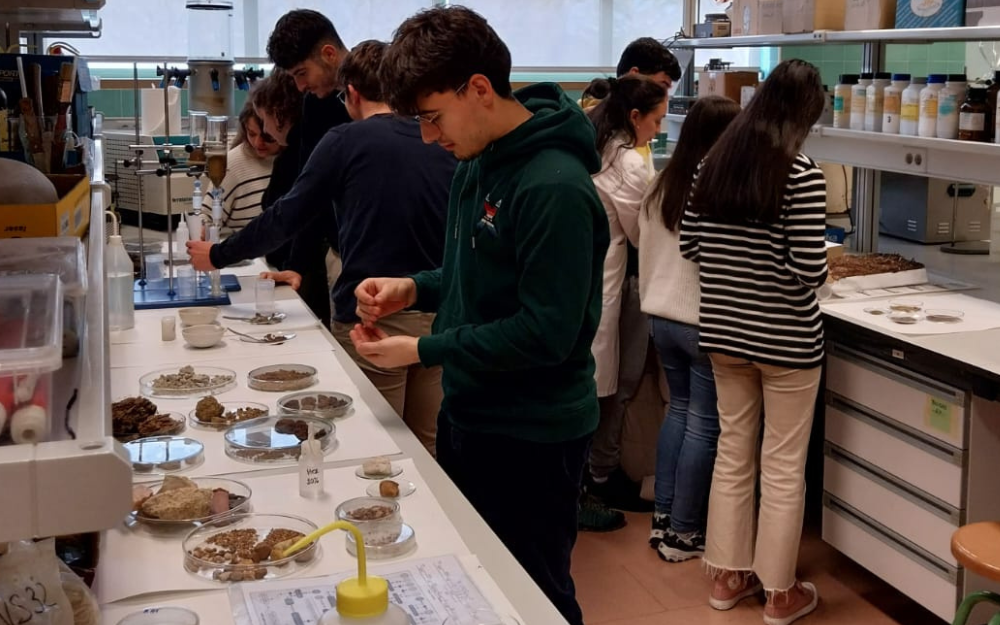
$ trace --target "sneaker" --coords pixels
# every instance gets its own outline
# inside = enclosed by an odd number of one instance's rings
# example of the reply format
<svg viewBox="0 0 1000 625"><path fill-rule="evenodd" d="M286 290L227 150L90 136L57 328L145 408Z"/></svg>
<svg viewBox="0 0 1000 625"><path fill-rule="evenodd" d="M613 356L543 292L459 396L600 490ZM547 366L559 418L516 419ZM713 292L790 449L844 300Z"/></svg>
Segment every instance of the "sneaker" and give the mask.
<svg viewBox="0 0 1000 625"><path fill-rule="evenodd" d="M733 571L725 571L715 582L709 601L710 606L715 609L723 611L732 609L741 601L762 591L763 587L756 575L751 572Z"/></svg>
<svg viewBox="0 0 1000 625"><path fill-rule="evenodd" d="M590 494L583 494L578 514L578 529L582 531L603 532L608 532L620 529L625 526L627 522L622 512L608 508L602 500Z"/></svg>
<svg viewBox="0 0 1000 625"><path fill-rule="evenodd" d="M764 608L764 624L769 625L789 625L798 619L814 611L818 604L818 592L814 585L808 582L797 582L788 591L771 594Z"/></svg>
<svg viewBox="0 0 1000 625"><path fill-rule="evenodd" d="M681 535L672 530L667 532L662 541L657 548L657 552L661 560L669 562L682 562L697 557L701 557L705 549L705 534L697 531Z"/></svg>
<svg viewBox="0 0 1000 625"><path fill-rule="evenodd" d="M663 540L665 535L669 529L670 519L669 514L665 513L654 512L652 516L652 521L651 530L649 538L649 544L652 549L657 549Z"/></svg>

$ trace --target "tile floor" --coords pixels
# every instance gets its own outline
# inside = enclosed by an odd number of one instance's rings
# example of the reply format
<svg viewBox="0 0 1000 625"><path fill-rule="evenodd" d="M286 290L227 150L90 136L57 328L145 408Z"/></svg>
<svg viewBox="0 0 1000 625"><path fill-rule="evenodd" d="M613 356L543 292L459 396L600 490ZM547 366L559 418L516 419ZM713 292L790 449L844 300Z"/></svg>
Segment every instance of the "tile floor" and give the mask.
<svg viewBox="0 0 1000 625"><path fill-rule="evenodd" d="M711 583L704 576L700 559L672 564L661 561L647 543L650 514L627 513L629 524L620 531L601 534L581 532L574 554L572 571L587 625L758 625L762 622L763 598L746 600L729 612L717 612L706 605ZM804 625L844 624L859 625L944 625L941 620L839 553L820 539L818 529L807 527L800 552L799 576L817 586L821 597L820 606L814 614L800 621Z"/></svg>

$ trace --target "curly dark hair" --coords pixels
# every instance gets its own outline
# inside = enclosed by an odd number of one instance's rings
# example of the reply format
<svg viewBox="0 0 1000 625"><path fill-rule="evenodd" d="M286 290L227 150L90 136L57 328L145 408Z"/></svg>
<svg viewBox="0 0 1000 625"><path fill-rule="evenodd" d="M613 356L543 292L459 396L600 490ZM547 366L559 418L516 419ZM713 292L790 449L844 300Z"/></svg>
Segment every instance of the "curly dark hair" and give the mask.
<svg viewBox="0 0 1000 625"><path fill-rule="evenodd" d="M356 45L342 60L338 73L338 81L342 89L346 89L349 84L364 98L372 102L383 102L383 90L379 72L388 44L377 40L367 40Z"/></svg>
<svg viewBox="0 0 1000 625"><path fill-rule="evenodd" d="M511 58L509 49L483 17L470 9L460 6L444 6L421 11L403 22L396 31L383 61L380 73L388 102L393 109L402 114L418 114L417 99L432 93L457 90L475 74L482 74L488 79L497 95L503 98L511 98L512 90L510 82Z"/></svg>
<svg viewBox="0 0 1000 625"><path fill-rule="evenodd" d="M345 46L331 21L319 12L306 9L296 9L285 14L278 21L268 40L266 50L269 58L279 68L289 70L315 55L323 45L332 45L339 50L344 50Z"/></svg>
<svg viewBox="0 0 1000 625"><path fill-rule="evenodd" d="M301 119L304 95L296 87L294 79L286 70L276 67L268 77L259 82L251 94L254 108L265 111L274 118L276 123L282 127L296 124Z"/></svg>
<svg viewBox="0 0 1000 625"><path fill-rule="evenodd" d="M622 53L617 68L617 76L621 77L628 73L632 67L637 68L639 74L650 75L663 71L675 82L681 78L682 73L679 63L676 58L664 44L651 37L644 37L635 40L628 44Z"/></svg>

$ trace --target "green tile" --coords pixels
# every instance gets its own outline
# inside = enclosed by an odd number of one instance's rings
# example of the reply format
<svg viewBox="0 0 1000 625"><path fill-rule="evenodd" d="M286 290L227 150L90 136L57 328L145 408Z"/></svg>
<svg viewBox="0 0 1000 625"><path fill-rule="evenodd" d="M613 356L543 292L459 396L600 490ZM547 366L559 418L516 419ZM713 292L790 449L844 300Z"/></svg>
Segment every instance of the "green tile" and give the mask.
<svg viewBox="0 0 1000 625"><path fill-rule="evenodd" d="M937 60L928 62L928 73L941 73L945 74L952 73L953 63L946 60Z"/></svg>
<svg viewBox="0 0 1000 625"><path fill-rule="evenodd" d="M844 50L843 57L845 61L858 63L859 71L863 55L863 49L861 45L849 45L847 46L841 46Z"/></svg>
<svg viewBox="0 0 1000 625"><path fill-rule="evenodd" d="M119 90L118 93L120 94L122 101L122 115L128 117L135 117L135 98L132 90Z"/></svg>
<svg viewBox="0 0 1000 625"><path fill-rule="evenodd" d="M120 98L117 90L100 90L88 93L88 104L107 117L117 117L121 116L120 110L121 108Z"/></svg>
<svg viewBox="0 0 1000 625"><path fill-rule="evenodd" d="M886 46L886 65L890 66L896 63L904 61L908 59L908 46L904 44L891 44Z"/></svg>
<svg viewBox="0 0 1000 625"><path fill-rule="evenodd" d="M916 45L909 45L908 57L911 62L926 62L931 58L930 53L931 46L918 44Z"/></svg>

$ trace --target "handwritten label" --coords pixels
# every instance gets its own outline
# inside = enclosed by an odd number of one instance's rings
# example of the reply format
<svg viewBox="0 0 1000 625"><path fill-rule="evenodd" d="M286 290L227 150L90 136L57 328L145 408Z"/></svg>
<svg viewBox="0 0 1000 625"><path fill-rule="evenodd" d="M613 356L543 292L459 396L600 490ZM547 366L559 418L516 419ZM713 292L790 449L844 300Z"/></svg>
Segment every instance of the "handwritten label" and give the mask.
<svg viewBox="0 0 1000 625"><path fill-rule="evenodd" d="M924 421L927 428L933 429L953 437L956 435L956 423L953 417L953 405L947 401L932 397L928 397L925 409L925 417Z"/></svg>
<svg viewBox="0 0 1000 625"><path fill-rule="evenodd" d="M0 595L0 625L24 625L35 622L35 616L43 614L57 607L57 603L49 603L48 592L44 584L38 582L34 582L9 595Z"/></svg>

